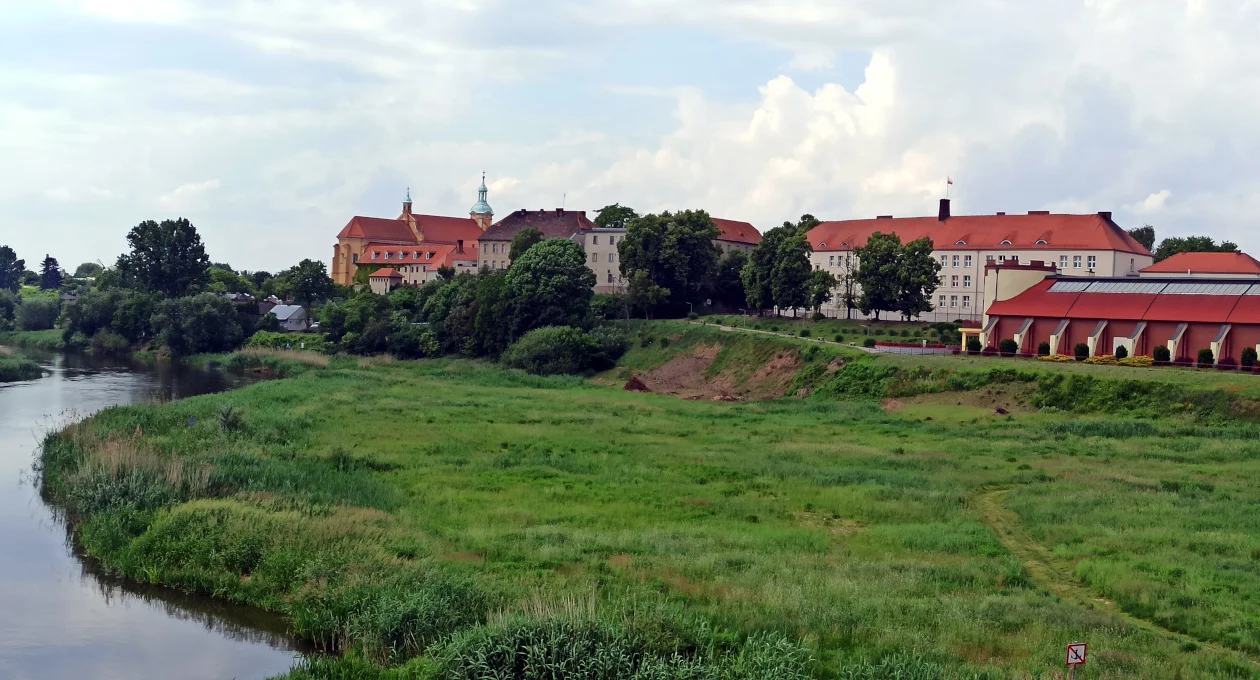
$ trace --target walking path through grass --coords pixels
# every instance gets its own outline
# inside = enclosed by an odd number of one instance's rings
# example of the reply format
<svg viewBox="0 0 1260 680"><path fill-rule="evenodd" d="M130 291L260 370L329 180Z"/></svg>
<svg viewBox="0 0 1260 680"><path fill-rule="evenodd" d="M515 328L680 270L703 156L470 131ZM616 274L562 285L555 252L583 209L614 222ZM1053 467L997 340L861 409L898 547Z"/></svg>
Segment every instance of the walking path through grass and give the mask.
<svg viewBox="0 0 1260 680"><path fill-rule="evenodd" d="M1073 578L1069 567L1056 559L1051 551L1036 542L1025 530L1016 514L1004 505L1004 500L1011 488L991 488L980 490L972 496L971 505L1011 554L1021 561L1034 582L1052 593L1064 602L1092 609L1099 609L1126 620L1137 627L1174 640L1188 650L1198 647L1224 653L1231 651L1216 643L1170 630L1151 621L1131 615L1111 601L1094 593ZM1252 664L1260 667L1255 657L1247 655Z"/></svg>

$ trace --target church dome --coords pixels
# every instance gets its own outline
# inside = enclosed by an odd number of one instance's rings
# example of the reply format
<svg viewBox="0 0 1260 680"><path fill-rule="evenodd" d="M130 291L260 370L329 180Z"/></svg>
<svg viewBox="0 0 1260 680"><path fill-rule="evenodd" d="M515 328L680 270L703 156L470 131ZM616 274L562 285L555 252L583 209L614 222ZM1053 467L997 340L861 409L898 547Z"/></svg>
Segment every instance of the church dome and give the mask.
<svg viewBox="0 0 1260 680"><path fill-rule="evenodd" d="M493 210L487 201L488 188L485 183L485 175L484 172L482 182L478 190L478 195L479 199L475 205L471 208L471 213L475 215L493 215Z"/></svg>

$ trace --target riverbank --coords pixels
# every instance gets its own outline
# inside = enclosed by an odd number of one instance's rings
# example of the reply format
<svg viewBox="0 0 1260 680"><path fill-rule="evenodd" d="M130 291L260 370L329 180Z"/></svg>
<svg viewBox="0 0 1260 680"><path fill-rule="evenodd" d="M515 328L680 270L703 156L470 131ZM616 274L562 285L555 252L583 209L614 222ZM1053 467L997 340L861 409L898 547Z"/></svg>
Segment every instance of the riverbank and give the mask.
<svg viewBox="0 0 1260 680"><path fill-rule="evenodd" d="M62 331L55 329L40 331L18 331L0 332L0 344L26 348L53 351L65 349L66 345L63 339Z"/></svg>
<svg viewBox="0 0 1260 680"><path fill-rule="evenodd" d="M1245 604L1260 593L1260 576L1248 567L1260 542L1260 523L1244 510L1260 498L1251 425L1202 425L1185 409L1155 420L1079 418L1053 408L1017 407L1005 415L967 396L982 388L1000 400L1023 384L1012 380L908 390L897 402L886 399L890 385L935 385L933 374L880 374L884 363L793 342L794 352L753 342L714 348L717 329L692 336L679 324L649 326L619 370L592 381L573 377L539 378L470 361L389 362L337 359L286 380L179 402L111 410L47 440L42 459L45 489L75 514L84 547L120 575L265 607L289 616L297 633L347 658L321 661L296 677L376 677L379 665L407 669L408 677L474 677L477 660L502 671L528 650L544 650L559 664L604 657L634 660L610 676L629 677L641 666L663 669L653 677L885 677L899 669L910 678L1040 675L1059 667L1065 643L1087 638L1094 670L1114 678L1232 677L1249 672L1260 647ZM622 391L620 377L675 365L738 389L764 389L763 366L793 363L784 394L813 396L765 402L694 401Z"/></svg>
<svg viewBox="0 0 1260 680"><path fill-rule="evenodd" d="M43 374L43 370L39 364L16 352L0 347L0 382L7 382L36 379Z"/></svg>

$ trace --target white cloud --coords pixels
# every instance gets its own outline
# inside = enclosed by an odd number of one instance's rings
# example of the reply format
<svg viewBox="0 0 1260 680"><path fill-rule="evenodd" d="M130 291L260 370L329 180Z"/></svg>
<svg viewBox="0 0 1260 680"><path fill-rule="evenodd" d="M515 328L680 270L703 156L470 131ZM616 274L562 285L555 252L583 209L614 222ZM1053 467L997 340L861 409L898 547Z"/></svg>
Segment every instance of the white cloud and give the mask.
<svg viewBox="0 0 1260 680"><path fill-rule="evenodd" d="M173 211L187 210L200 207L206 204L207 194L220 188L221 184L219 178L203 181L184 184L176 188L171 192L160 197L157 202L164 208Z"/></svg>
<svg viewBox="0 0 1260 680"><path fill-rule="evenodd" d="M1173 193L1169 190L1165 189L1150 195L1130 208L1134 212L1140 214L1147 215L1159 213L1163 211L1168 200Z"/></svg>

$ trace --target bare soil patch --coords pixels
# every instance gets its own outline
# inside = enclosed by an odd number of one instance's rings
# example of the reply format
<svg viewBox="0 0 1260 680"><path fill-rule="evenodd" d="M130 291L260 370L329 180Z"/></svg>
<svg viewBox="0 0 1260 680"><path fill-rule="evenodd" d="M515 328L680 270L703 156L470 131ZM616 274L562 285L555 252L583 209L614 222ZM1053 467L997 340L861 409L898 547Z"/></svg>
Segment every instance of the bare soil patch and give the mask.
<svg viewBox="0 0 1260 680"><path fill-rule="evenodd" d="M987 409L996 412L999 408L1011 413L1023 413L1034 412L1038 410L1030 404L1037 388L1035 383L1005 383L986 386L980 389L964 392L951 392L919 395L903 400L905 403L916 404L945 405L974 407ZM888 407L887 402L884 410L895 410Z"/></svg>

